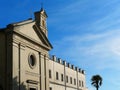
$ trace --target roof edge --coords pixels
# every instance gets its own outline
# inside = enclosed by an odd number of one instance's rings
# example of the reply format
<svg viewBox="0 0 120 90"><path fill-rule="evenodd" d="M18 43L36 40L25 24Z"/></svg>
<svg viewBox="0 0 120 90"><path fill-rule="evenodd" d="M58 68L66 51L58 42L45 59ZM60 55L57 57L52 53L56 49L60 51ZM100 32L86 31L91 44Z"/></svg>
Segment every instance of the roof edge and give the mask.
<svg viewBox="0 0 120 90"><path fill-rule="evenodd" d="M30 23L34 22L35 21L31 19L33 18L29 18L28 20L24 20L19 22L8 24L7 26L11 25L14 26L18 26Z"/></svg>

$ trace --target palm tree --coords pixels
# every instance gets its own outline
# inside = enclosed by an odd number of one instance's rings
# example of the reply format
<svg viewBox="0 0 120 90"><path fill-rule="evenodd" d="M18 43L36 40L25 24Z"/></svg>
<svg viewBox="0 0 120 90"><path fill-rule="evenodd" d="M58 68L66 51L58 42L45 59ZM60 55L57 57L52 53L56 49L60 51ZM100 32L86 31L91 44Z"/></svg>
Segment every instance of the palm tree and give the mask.
<svg viewBox="0 0 120 90"><path fill-rule="evenodd" d="M93 85L96 89L97 90L98 90L101 85L102 85L102 77L99 75L94 75L93 77L92 75L91 81L91 85Z"/></svg>

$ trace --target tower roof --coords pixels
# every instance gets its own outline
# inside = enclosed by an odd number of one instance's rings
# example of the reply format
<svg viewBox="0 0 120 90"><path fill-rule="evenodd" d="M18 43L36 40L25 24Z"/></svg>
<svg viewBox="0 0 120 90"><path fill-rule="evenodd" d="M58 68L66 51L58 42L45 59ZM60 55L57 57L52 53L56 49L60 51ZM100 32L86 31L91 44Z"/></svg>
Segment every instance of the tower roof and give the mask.
<svg viewBox="0 0 120 90"><path fill-rule="evenodd" d="M41 8L40 13L46 16L47 18L48 16L45 10L43 9L45 8Z"/></svg>

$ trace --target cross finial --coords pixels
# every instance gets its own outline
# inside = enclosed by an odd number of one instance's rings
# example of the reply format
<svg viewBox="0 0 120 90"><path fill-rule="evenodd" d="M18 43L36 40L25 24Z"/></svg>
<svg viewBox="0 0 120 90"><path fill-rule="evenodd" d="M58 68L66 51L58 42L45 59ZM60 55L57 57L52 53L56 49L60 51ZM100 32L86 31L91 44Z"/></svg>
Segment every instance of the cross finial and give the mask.
<svg viewBox="0 0 120 90"><path fill-rule="evenodd" d="M41 8L43 8L43 2L41 2Z"/></svg>
<svg viewBox="0 0 120 90"><path fill-rule="evenodd" d="M43 4L44 0L41 0L41 9L43 9Z"/></svg>

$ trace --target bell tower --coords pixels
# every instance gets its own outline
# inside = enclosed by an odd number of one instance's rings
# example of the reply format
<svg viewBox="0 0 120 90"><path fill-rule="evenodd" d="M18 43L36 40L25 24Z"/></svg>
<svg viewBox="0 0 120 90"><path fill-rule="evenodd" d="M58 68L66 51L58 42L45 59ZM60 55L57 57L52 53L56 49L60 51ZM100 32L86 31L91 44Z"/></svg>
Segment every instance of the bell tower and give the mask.
<svg viewBox="0 0 120 90"><path fill-rule="evenodd" d="M42 31L43 31L46 36L47 36L47 32L48 34L47 29L47 25L46 20L48 16L47 15L44 9L42 7L41 10L37 12L34 13L35 17L35 19L37 26L39 26Z"/></svg>

